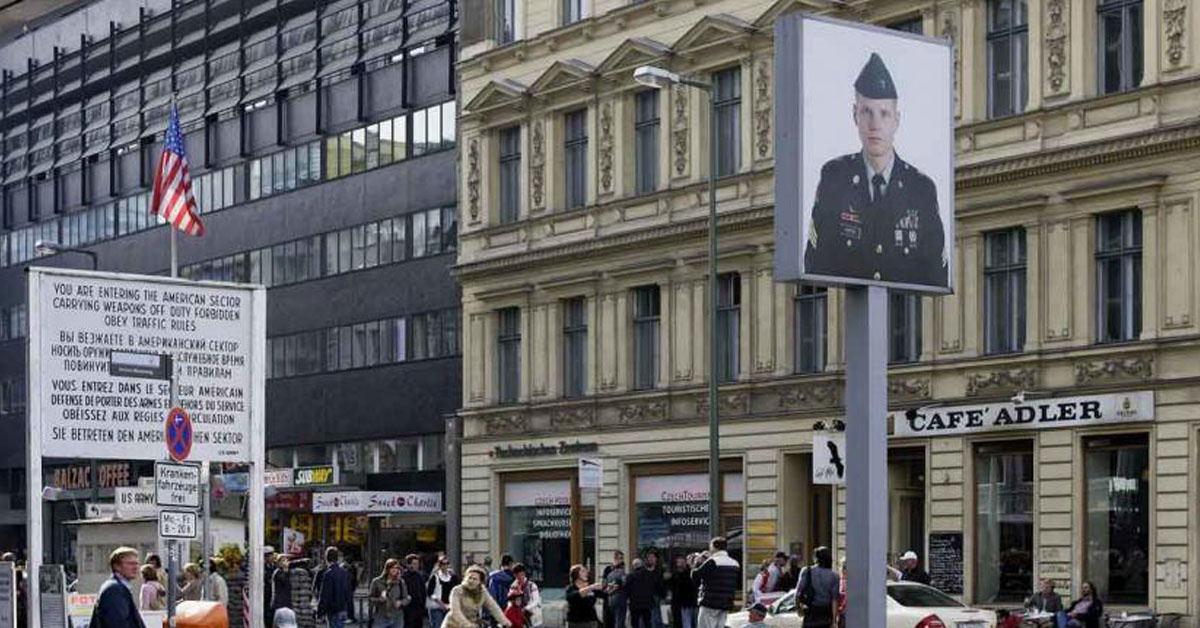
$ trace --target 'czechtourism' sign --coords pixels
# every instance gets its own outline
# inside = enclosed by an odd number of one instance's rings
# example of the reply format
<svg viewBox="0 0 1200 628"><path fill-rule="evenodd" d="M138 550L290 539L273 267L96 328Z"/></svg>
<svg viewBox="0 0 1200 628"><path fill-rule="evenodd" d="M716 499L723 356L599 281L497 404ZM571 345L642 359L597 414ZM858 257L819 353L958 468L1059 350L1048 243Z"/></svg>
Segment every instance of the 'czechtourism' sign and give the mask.
<svg viewBox="0 0 1200 628"><path fill-rule="evenodd" d="M937 436L1013 430L1045 429L1152 421L1154 417L1154 394L1151 390L1138 392L1080 397L1037 399L1019 403L1014 402L963 406L922 408L892 413L895 437Z"/></svg>

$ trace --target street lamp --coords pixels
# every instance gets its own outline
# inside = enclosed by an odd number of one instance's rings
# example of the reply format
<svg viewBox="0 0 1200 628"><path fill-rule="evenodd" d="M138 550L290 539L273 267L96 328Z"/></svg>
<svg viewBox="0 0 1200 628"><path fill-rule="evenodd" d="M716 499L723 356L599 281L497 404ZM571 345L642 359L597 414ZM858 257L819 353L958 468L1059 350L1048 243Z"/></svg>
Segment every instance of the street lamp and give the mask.
<svg viewBox="0 0 1200 628"><path fill-rule="evenodd" d="M60 253L76 253L86 255L90 257L93 271L98 269L98 256L95 252L85 249L65 246L52 241L42 240L35 241L35 252L41 255L48 255Z"/></svg>
<svg viewBox="0 0 1200 628"><path fill-rule="evenodd" d="M710 161L708 175L709 211L708 237L709 341L708 415L709 421L709 528L710 538L720 536L720 525L718 520L721 484L720 469L718 379L719 360L717 353L718 326L717 321L718 306L717 253L717 206L716 199L717 151L716 90L712 83L688 78L655 66L640 66L634 72L633 78L637 83L657 89L666 89L675 85L682 85L698 88L707 92L709 97L709 119L710 123L709 150Z"/></svg>

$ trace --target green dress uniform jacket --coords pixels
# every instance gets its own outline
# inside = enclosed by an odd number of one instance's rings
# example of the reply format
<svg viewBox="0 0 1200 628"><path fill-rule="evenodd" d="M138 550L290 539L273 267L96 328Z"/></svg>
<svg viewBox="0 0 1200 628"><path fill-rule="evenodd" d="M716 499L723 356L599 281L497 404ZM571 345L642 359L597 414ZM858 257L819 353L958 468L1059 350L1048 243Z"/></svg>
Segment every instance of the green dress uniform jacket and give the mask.
<svg viewBox="0 0 1200 628"><path fill-rule="evenodd" d="M945 234L939 211L935 184L931 179L896 155L882 198L872 199L871 182L862 152L841 156L824 164L811 217L805 253L805 270L811 274L852 277L860 279L939 286L947 286L948 270Z"/></svg>

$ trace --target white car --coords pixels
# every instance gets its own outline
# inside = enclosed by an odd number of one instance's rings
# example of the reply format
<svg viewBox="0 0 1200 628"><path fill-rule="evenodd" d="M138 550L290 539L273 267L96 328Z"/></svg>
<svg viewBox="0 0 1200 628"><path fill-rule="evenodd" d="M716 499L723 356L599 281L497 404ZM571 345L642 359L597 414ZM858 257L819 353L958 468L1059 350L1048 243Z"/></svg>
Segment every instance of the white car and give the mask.
<svg viewBox="0 0 1200 628"><path fill-rule="evenodd" d="M928 586L912 582L889 582L887 586L887 628L995 628L996 619L993 611L969 608L938 590ZM802 618L796 611L795 595L792 591L770 606L765 622L770 628L802 628ZM749 621L748 611L729 614L725 628L743 628Z"/></svg>

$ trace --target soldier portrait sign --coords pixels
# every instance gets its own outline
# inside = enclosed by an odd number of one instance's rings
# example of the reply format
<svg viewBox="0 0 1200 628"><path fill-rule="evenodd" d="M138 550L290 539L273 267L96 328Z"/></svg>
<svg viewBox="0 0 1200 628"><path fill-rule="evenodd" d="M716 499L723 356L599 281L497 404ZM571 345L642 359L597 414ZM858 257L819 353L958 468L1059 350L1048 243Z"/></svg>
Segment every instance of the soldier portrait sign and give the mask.
<svg viewBox="0 0 1200 628"><path fill-rule="evenodd" d="M952 48L949 42L865 25L799 14L783 15L776 23L776 198L775 231L776 279L834 284L875 285L934 293L951 293L954 261L953 176Z"/></svg>

